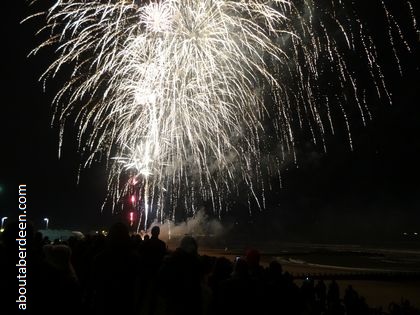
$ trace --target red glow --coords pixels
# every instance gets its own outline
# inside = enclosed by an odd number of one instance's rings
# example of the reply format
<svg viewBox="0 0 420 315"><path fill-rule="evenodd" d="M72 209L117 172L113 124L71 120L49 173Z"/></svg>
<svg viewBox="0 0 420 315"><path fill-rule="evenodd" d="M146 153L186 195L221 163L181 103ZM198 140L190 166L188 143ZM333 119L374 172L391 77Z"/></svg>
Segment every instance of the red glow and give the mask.
<svg viewBox="0 0 420 315"><path fill-rule="evenodd" d="M130 212L129 216L130 214L130 221L133 221L133 217L134 213L132 212Z"/></svg>
<svg viewBox="0 0 420 315"><path fill-rule="evenodd" d="M135 197L133 194L131 197L131 201L134 205L135 201Z"/></svg>

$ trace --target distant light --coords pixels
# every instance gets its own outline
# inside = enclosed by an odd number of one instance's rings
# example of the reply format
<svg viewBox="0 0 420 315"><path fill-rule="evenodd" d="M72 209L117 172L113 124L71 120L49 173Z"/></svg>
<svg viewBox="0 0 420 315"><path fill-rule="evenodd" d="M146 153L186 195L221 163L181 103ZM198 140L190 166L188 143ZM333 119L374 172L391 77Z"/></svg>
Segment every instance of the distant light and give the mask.
<svg viewBox="0 0 420 315"><path fill-rule="evenodd" d="M134 205L135 201L135 197L133 194L131 197L131 201Z"/></svg>
<svg viewBox="0 0 420 315"><path fill-rule="evenodd" d="M417 236L419 234L417 232L413 232L415 233L413 234Z"/></svg>
<svg viewBox="0 0 420 315"><path fill-rule="evenodd" d="M406 232L404 232L403 235L408 235L408 233Z"/></svg>
<svg viewBox="0 0 420 315"><path fill-rule="evenodd" d="M0 231L0 233L3 233L4 232L4 228L1 228Z"/></svg>
<svg viewBox="0 0 420 315"><path fill-rule="evenodd" d="M130 212L129 216L130 214L130 221L133 221L133 217L134 213L132 212Z"/></svg>

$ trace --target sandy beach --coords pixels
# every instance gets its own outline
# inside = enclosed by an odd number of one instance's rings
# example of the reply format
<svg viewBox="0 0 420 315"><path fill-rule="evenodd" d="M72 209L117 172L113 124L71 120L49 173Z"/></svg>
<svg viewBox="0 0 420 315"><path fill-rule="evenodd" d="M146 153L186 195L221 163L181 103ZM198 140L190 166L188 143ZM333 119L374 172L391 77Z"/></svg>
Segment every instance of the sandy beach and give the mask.
<svg viewBox="0 0 420 315"><path fill-rule="evenodd" d="M391 302L399 302L403 299L408 299L412 305L420 309L420 280L416 272L416 277L410 278L409 276L399 280L386 279L384 280L373 280L369 279L365 280L356 279L354 280L350 279L336 280L340 286L340 293L343 298L346 286L351 285L357 292L366 299L369 306L377 308L381 307L386 312ZM323 274L332 275L336 274L342 276L347 274L352 275L360 273L364 273L375 272L379 273L388 271L388 269L375 268L371 264L369 268L353 267L346 267L334 265L320 264L309 263L298 259L294 260L285 259L285 255L279 256L262 253L261 260L261 264L266 266L273 260L279 261L282 265L284 270L297 277L307 274L312 275L318 275ZM216 249L207 249L201 248L200 255L219 256L224 256L233 261L237 256L241 256L240 252ZM347 258L347 263L351 265L351 258L350 254ZM296 283L300 285L302 280L296 279ZM331 280L325 280L327 286ZM358 261L358 265L362 264Z"/></svg>

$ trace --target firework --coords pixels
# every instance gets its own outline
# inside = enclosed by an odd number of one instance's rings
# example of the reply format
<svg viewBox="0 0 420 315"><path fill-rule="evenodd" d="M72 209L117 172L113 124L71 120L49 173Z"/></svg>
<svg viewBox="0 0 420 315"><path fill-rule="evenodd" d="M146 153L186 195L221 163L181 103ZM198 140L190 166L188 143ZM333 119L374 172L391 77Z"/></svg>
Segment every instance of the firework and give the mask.
<svg viewBox="0 0 420 315"><path fill-rule="evenodd" d="M378 96L389 98L374 42L352 7L339 1L326 1L321 9L311 1L274 0L270 1L176 0L148 1L105 1L59 0L45 14L50 37L33 52L47 45L57 46L57 58L46 71L43 78L53 77L65 65L72 69L69 78L54 100L57 109L55 117L63 129L67 118L77 116L79 146L88 167L98 156L109 161L109 197L115 203L128 194L136 194L136 199L142 201L146 222L151 209L164 220L165 199L175 207L181 202L193 213L198 200L211 200L216 211L228 205L224 197L238 192L239 183L246 183L248 194L263 209L266 179L278 173L282 164L290 154L296 161L295 148L296 130L306 126L311 130L313 141L325 146L325 134L334 132L330 103L340 109L347 125L351 147L350 127L344 106L349 103L355 103L364 122L371 116L362 91L345 57L359 46L358 58L363 61ZM382 1L381 8L390 28L398 24ZM320 86L327 73L334 76L334 81L324 83L333 93ZM396 38L405 43L400 31ZM390 31L392 44L396 33ZM339 95L338 90L351 91ZM351 17L341 12L352 12Z"/></svg>

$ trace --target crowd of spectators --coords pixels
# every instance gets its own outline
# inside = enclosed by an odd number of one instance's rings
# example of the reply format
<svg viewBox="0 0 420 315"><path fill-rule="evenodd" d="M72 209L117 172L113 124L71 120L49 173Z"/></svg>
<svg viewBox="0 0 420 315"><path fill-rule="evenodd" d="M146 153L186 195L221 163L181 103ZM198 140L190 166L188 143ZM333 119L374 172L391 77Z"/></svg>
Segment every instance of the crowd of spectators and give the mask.
<svg viewBox="0 0 420 315"><path fill-rule="evenodd" d="M299 283L275 260L265 267L260 264L260 252L252 248L233 261L225 257L216 257L199 254L197 241L191 236L184 236L176 249L171 251L159 237L159 226L151 228L151 236L143 239L138 235L130 235L128 228L123 222L112 225L107 235L89 235L82 239L71 238L64 242L57 240L53 242L28 227L28 261L27 295L28 310L35 314L115 314L168 315L282 314L289 315L416 315L420 312L406 301L391 304L387 310L371 308L352 286L348 286L341 295L339 284L335 281L314 280L309 277ZM17 285L16 276L16 223L11 222L3 233L0 249L0 267L2 272L1 291L2 302L0 314L15 314Z"/></svg>

